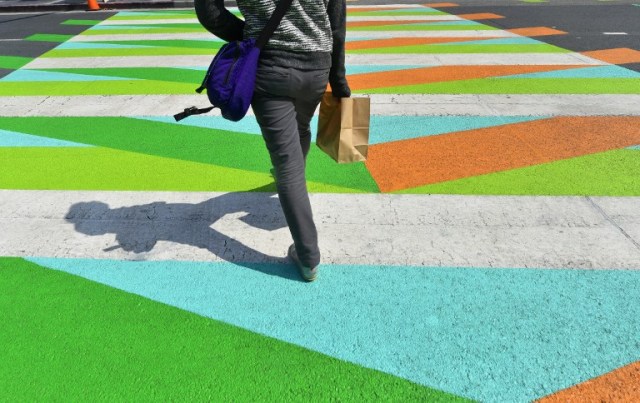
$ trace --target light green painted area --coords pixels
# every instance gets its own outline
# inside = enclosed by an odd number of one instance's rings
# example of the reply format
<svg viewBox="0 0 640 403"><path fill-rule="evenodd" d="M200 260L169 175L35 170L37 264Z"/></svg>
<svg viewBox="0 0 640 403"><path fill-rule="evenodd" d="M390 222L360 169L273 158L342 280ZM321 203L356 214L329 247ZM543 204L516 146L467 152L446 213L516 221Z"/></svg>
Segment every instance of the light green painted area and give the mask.
<svg viewBox="0 0 640 403"><path fill-rule="evenodd" d="M545 44L535 44L513 45L506 44L502 45L488 45L475 44L471 45L420 45L404 46L349 50L349 54L408 54L412 53L429 54L462 53L569 53L570 51L553 45Z"/></svg>
<svg viewBox="0 0 640 403"><path fill-rule="evenodd" d="M0 68L5 69L17 69L29 63L33 59L24 57L12 56L0 56Z"/></svg>
<svg viewBox="0 0 640 403"><path fill-rule="evenodd" d="M90 29L83 32L79 35L100 36L109 36L119 34L145 34L168 33L195 33L199 32L204 33L208 32L202 27L186 28L162 28L148 27L150 28L136 29L129 29L125 28L119 29L98 29L92 30Z"/></svg>
<svg viewBox="0 0 640 403"><path fill-rule="evenodd" d="M0 96L22 96L45 95L55 96L70 95L134 95L157 94L194 94L194 89L193 84L148 80L121 80L117 81L81 82L62 82L48 81L45 86L39 82L0 82Z"/></svg>
<svg viewBox="0 0 640 403"><path fill-rule="evenodd" d="M195 48L201 48L218 50L226 42L221 40L140 40L112 41L104 40L106 41L96 42L98 44L109 44L129 46L133 45L136 46L149 46L172 47ZM214 39L215 37L210 38Z"/></svg>
<svg viewBox="0 0 640 403"><path fill-rule="evenodd" d="M24 39L30 41L50 42L59 43L63 43L72 38L74 35L49 34L48 34L33 34Z"/></svg>
<svg viewBox="0 0 640 403"><path fill-rule="evenodd" d="M483 78L485 79L463 80L403 86L385 87L383 82L379 83L382 88L367 89L355 91L365 93L416 94L640 94L640 80L632 78L519 78L502 79L498 78Z"/></svg>
<svg viewBox="0 0 640 403"><path fill-rule="evenodd" d="M463 31L480 30L482 31L497 30L499 29L485 25L430 25L426 24L422 25L416 24L409 24L407 25L395 25L373 26L357 27L347 28L348 31Z"/></svg>
<svg viewBox="0 0 640 403"><path fill-rule="evenodd" d="M400 191L395 193L494 195L549 195L553 196L570 195L617 196L640 196L640 157L636 150L621 149L522 168L440 183Z"/></svg>
<svg viewBox="0 0 640 403"><path fill-rule="evenodd" d="M98 24L103 21L99 20L92 20L74 19L70 19L63 22L62 25L89 26L93 26Z"/></svg>
<svg viewBox="0 0 640 403"><path fill-rule="evenodd" d="M258 188L264 191L276 191L271 174L254 172L208 164L98 147L94 148L67 148L33 147L25 148L3 147L0 151L0 189L61 190L128 190L151 191L250 191ZM358 193L357 190L309 181L307 185L310 192L337 193Z"/></svg>
<svg viewBox="0 0 640 403"><path fill-rule="evenodd" d="M116 49L112 48L94 49L53 49L41 56L45 58L85 57L119 57L142 56L166 56L189 55L210 55L213 57L221 45L213 44L209 48L177 47L159 47L137 48L124 48Z"/></svg>
<svg viewBox="0 0 640 403"><path fill-rule="evenodd" d="M201 163L267 174L272 166L262 137L257 135L212 128L205 128L121 117L0 117L0 129L78 143L160 157ZM380 192L364 163L337 164L325 154L314 147L309 155L307 163L307 179L312 182L324 183L343 188L358 189L371 192ZM253 119L248 115L245 119Z"/></svg>
<svg viewBox="0 0 640 403"><path fill-rule="evenodd" d="M102 76L137 79L152 80L167 82L171 82L190 83L192 86L195 85L194 89L201 84L206 72L192 69L153 67L146 68L95 68L55 69L45 69L41 71L61 72L64 73L88 75L91 76Z"/></svg>

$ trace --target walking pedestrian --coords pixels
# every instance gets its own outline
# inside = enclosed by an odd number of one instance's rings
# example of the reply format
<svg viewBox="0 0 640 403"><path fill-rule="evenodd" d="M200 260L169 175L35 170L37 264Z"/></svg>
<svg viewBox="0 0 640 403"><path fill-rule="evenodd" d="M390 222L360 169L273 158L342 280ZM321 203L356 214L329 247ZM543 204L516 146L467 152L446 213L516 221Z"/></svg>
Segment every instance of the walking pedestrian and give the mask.
<svg viewBox="0 0 640 403"><path fill-rule="evenodd" d="M278 27L261 53L257 74L252 106L273 165L279 199L294 242L288 250L288 255L298 268L305 281L312 281L316 279L320 257L317 232L313 217L306 183L305 168L311 142L310 121L329 83L333 96L339 98L351 96L345 73L346 0L294 0ZM236 0L244 22L224 8L224 0L195 0L195 10L201 24L209 31L225 41L235 41L250 38L257 38L269 19L276 5L275 0Z"/></svg>

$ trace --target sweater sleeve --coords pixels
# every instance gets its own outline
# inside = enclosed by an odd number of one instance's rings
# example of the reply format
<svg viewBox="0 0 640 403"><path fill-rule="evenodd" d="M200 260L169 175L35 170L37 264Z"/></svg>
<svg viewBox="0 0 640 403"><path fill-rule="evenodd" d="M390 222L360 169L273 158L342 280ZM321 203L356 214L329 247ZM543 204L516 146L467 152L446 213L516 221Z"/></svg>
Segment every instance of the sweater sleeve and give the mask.
<svg viewBox="0 0 640 403"><path fill-rule="evenodd" d="M345 56L346 20L346 0L329 0L328 7L328 14L333 36L332 65L330 70L329 81L333 95L337 97L348 97L352 94L346 79Z"/></svg>
<svg viewBox="0 0 640 403"><path fill-rule="evenodd" d="M203 27L216 36L224 40L229 42L243 39L244 22L228 11L224 6L224 0L194 0L196 14L199 21Z"/></svg>

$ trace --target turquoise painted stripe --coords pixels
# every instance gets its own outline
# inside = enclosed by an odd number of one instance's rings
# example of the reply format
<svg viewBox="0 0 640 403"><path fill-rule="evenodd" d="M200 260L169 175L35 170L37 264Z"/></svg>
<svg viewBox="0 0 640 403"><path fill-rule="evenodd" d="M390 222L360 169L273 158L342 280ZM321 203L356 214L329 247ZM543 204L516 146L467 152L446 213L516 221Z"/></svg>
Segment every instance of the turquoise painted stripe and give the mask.
<svg viewBox="0 0 640 403"><path fill-rule="evenodd" d="M525 37L517 37L515 38L502 38L490 39L467 41L430 44L429 46L445 46L468 45L535 45L546 44L546 43L533 39Z"/></svg>
<svg viewBox="0 0 640 403"><path fill-rule="evenodd" d="M33 258L34 263L76 275L154 300L370 368L376 369L462 396L486 402L523 402L532 400L605 373L640 358L640 293L629 291L640 289L640 271L622 270L496 269L326 265L322 267L319 280L311 284L299 282L291 265L243 264L200 262L161 262ZM154 233L141 230L136 234Z"/></svg>
<svg viewBox="0 0 640 403"><path fill-rule="evenodd" d="M393 71L411 69L415 68L432 67L431 65L368 65L346 65L346 74L348 75L370 73L376 72Z"/></svg>
<svg viewBox="0 0 640 403"><path fill-rule="evenodd" d="M373 115L370 121L370 144L376 144L454 132L543 119L548 118L543 116L484 117L468 116L385 116ZM255 119L244 119L239 122L231 122L219 116L193 116L176 123L173 117L137 117L142 119L172 124L177 124L261 135L261 131ZM316 141L317 133L317 116L314 116L310 124L312 131L312 141Z"/></svg>
<svg viewBox="0 0 640 403"><path fill-rule="evenodd" d="M78 74L54 72L34 70L17 70L0 79L3 82L50 82L55 81L59 82L72 81L114 81L125 80L129 81L138 79L114 77L98 76Z"/></svg>
<svg viewBox="0 0 640 403"><path fill-rule="evenodd" d="M112 44L96 42L66 42L54 48L57 50L78 49L119 49L142 48L151 48L155 46L128 45Z"/></svg>
<svg viewBox="0 0 640 403"><path fill-rule="evenodd" d="M385 9L378 10L382 13L394 13L415 12L416 14L427 13L439 12L441 11L434 8L424 7L420 7L418 8L400 8L393 10L383 10ZM356 9L352 9L351 12L357 12L360 10ZM368 13L371 12L376 12L376 10L369 10Z"/></svg>
<svg viewBox="0 0 640 403"><path fill-rule="evenodd" d="M613 65L609 66L603 66L587 67L554 71L522 74L507 76L495 77L498 79L523 78L640 78L640 73L618 66Z"/></svg>
<svg viewBox="0 0 640 403"><path fill-rule="evenodd" d="M636 145L636 146L629 147L629 149L636 150L640 150L640 145Z"/></svg>
<svg viewBox="0 0 640 403"><path fill-rule="evenodd" d="M93 146L77 143L43 137L33 135L10 131L0 129L0 147L93 147Z"/></svg>

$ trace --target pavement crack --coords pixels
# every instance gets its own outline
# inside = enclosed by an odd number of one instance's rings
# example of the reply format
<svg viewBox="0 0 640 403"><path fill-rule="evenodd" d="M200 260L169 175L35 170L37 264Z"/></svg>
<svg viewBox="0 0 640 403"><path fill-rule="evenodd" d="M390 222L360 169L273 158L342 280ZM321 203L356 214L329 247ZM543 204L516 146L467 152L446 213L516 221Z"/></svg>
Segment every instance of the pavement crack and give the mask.
<svg viewBox="0 0 640 403"><path fill-rule="evenodd" d="M593 208L601 214L608 222L614 226L631 242L632 242L637 249L640 250L640 243L638 242L632 237L606 213L590 196L585 196L586 200L591 204Z"/></svg>

